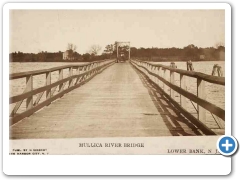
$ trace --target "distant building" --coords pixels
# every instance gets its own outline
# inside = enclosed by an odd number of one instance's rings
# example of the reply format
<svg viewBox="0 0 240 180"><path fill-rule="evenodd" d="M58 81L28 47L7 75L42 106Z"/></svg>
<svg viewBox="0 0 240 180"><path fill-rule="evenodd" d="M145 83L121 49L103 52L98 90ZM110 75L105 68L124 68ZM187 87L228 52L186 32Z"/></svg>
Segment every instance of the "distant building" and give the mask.
<svg viewBox="0 0 240 180"><path fill-rule="evenodd" d="M64 52L63 53L63 60L68 60L68 56L69 56L68 50Z"/></svg>
<svg viewBox="0 0 240 180"><path fill-rule="evenodd" d="M71 50L65 50L67 51L63 52L63 60L74 60L75 59L73 55L73 51Z"/></svg>

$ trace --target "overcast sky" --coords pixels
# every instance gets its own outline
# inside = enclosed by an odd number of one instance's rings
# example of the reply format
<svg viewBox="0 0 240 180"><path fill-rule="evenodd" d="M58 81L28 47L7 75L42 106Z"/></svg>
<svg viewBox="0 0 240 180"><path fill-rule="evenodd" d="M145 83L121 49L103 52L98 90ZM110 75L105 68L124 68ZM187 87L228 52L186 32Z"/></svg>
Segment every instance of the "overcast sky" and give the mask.
<svg viewBox="0 0 240 180"><path fill-rule="evenodd" d="M77 47L77 52L81 53L86 53L91 45L96 44L100 45L103 49L108 44L114 43L116 41L131 41L131 46L138 47L157 47L161 48L172 47L182 47L193 44L199 47L208 47L213 46L220 41L224 43L225 33L225 21L224 10L10 10L10 52L19 51L23 52L36 53L43 51L55 52L58 51L65 51L68 43L74 43Z"/></svg>

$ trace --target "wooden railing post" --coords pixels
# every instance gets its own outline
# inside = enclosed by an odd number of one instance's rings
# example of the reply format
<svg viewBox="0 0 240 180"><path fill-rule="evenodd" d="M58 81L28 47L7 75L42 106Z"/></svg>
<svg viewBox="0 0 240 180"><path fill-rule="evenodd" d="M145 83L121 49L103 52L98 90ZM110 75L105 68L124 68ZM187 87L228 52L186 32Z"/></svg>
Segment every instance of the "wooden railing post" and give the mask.
<svg viewBox="0 0 240 180"><path fill-rule="evenodd" d="M154 67L154 74L158 75L157 67ZM156 83L157 83L158 80L157 77L154 77L155 84Z"/></svg>
<svg viewBox="0 0 240 180"><path fill-rule="evenodd" d="M154 74L154 69L153 65L150 65L150 72L153 72ZM154 82L154 76L150 75L150 79Z"/></svg>
<svg viewBox="0 0 240 180"><path fill-rule="evenodd" d="M51 72L47 72L46 75L46 85L50 85L51 83ZM46 99L47 99L51 98L51 88L47 90L46 93Z"/></svg>
<svg viewBox="0 0 240 180"><path fill-rule="evenodd" d="M148 70L151 71L151 66L152 65L148 64ZM150 74L148 72L148 76L151 80L152 79Z"/></svg>
<svg viewBox="0 0 240 180"><path fill-rule="evenodd" d="M164 92L168 93L167 92L167 84L166 86L163 82L163 88ZM163 69L163 77L166 81L166 69Z"/></svg>
<svg viewBox="0 0 240 180"><path fill-rule="evenodd" d="M161 67L158 67L158 70L157 75L161 77ZM160 84L161 80L160 82L160 79L157 79L157 83L159 87L161 87Z"/></svg>
<svg viewBox="0 0 240 180"><path fill-rule="evenodd" d="M60 69L59 72L59 80L62 80L63 78L63 69ZM63 84L60 84L59 87L59 92L63 90L62 89Z"/></svg>
<svg viewBox="0 0 240 180"><path fill-rule="evenodd" d="M151 71L154 75L155 73L155 67L153 65ZM152 81L155 82L155 76L152 76Z"/></svg>
<svg viewBox="0 0 240 180"><path fill-rule="evenodd" d="M146 70L147 68L146 72L147 76L149 76L147 70L150 70L149 69L149 65L146 63L145 62Z"/></svg>
<svg viewBox="0 0 240 180"><path fill-rule="evenodd" d="M79 74L80 68L90 68L92 73L87 73L92 77L96 71L97 72L98 68L93 68L97 65L101 65L102 64L106 66L110 64L108 61L105 61L100 63L93 63L86 65L82 65L78 67L74 66L64 66L47 69L34 71L25 72L10 74L9 78L10 80L22 78L26 78L26 87L22 94L16 95L9 98L9 104L15 105L9 116L10 124L11 125L26 117L30 116L30 115L39 110L45 106L47 106L57 99L62 97L65 94L76 88L81 85L73 87L69 89L64 89L64 86L71 82L68 81L72 78L73 71L72 73L73 68L77 68L76 73ZM45 86L33 89L33 76L43 74L46 80ZM57 82L51 82L51 78L52 72L59 74ZM83 76L83 75L76 76L72 81L72 86L76 79L82 82L85 80ZM67 78L63 78L63 73L65 69L70 71L69 76L72 76ZM17 112L21 106L24 101L24 113L20 111L18 115ZM46 92L46 99L41 99ZM59 87L60 92L55 93ZM34 98L35 101L33 103L33 99L36 95L36 99ZM87 72L86 74L84 76L86 76ZM26 103L26 109L25 107Z"/></svg>
<svg viewBox="0 0 240 180"><path fill-rule="evenodd" d="M186 86L186 76L185 76L181 74L180 75L180 87L185 90L187 89ZM186 109L186 97L184 97L184 96L180 94L180 105L184 108Z"/></svg>
<svg viewBox="0 0 240 180"><path fill-rule="evenodd" d="M79 67L79 72L80 74L83 73L83 67Z"/></svg>
<svg viewBox="0 0 240 180"><path fill-rule="evenodd" d="M80 67L77 67L76 74L79 75L80 73Z"/></svg>
<svg viewBox="0 0 240 180"><path fill-rule="evenodd" d="M205 100L206 99L205 88L205 81L199 78L197 78L197 96L200 98ZM198 114L198 120L199 120L205 124L206 122L206 110L202 107L198 105L197 104Z"/></svg>
<svg viewBox="0 0 240 180"><path fill-rule="evenodd" d="M71 66L69 69L69 76L70 78L73 74L73 68ZM69 87L73 86L72 85L73 80L71 78L69 81Z"/></svg>
<svg viewBox="0 0 240 180"><path fill-rule="evenodd" d="M176 66L172 67L161 65L156 65L149 63L145 62L141 63L142 62L133 61L133 64L135 67L143 65L144 69L138 68L141 72L150 77L149 71L155 74L159 74L160 79L165 79L160 82L160 85L164 92L170 95L171 99L173 99L180 109L185 109L187 112L187 99L197 104L197 107L194 106L198 114L197 120L201 121L204 124L206 124L206 111L211 112L215 120L214 114L215 115L225 121L225 110L213 104L206 99L207 95L205 91L205 81L215 84L221 85L225 85L225 79L218 77L214 77L214 78L210 75L200 73L196 72L190 72L182 70L178 70ZM193 93L187 91L187 77L192 77L197 79L197 96ZM174 77L176 73L180 73L180 87L176 85ZM180 97L180 106L174 98L174 93L179 93ZM167 76L167 75L166 70L170 70L170 83ZM149 79L157 80L152 75ZM156 67L159 68L157 73L156 71ZM168 88L170 88L170 93L168 93ZM195 119L195 117L191 115L191 117ZM189 111L188 114L192 114ZM221 125L218 126L221 127Z"/></svg>
<svg viewBox="0 0 240 180"><path fill-rule="evenodd" d="M173 71L170 71L170 83L174 85L175 83L174 73L175 74ZM170 88L170 95L173 100L175 100L175 94L174 90Z"/></svg>
<svg viewBox="0 0 240 180"><path fill-rule="evenodd" d="M91 76L91 72L90 74L91 68L91 63L88 67L88 78L92 77Z"/></svg>
<svg viewBox="0 0 240 180"><path fill-rule="evenodd" d="M26 79L26 92L32 91L33 89L33 76L31 75L29 76L27 76ZM26 101L26 108L27 110L32 108L33 106L33 96L31 96L27 98Z"/></svg>
<svg viewBox="0 0 240 180"><path fill-rule="evenodd" d="M86 71L85 72L88 72L89 71L89 65L86 66ZM86 79L88 79L89 75L88 73L86 75Z"/></svg>

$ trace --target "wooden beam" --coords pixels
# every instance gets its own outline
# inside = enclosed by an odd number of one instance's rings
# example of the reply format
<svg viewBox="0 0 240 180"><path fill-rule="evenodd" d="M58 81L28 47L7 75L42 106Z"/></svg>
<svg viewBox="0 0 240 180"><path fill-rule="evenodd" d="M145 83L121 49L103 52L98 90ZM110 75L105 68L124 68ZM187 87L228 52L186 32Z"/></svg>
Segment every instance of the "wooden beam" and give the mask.
<svg viewBox="0 0 240 180"><path fill-rule="evenodd" d="M172 84L163 78L158 76L153 73L149 71L144 67L141 67L147 71L147 74L152 74L150 75L157 76L163 83L165 88L166 84L168 86L180 94L191 100L199 105L203 107L207 110L214 114L220 118L225 121L225 110L224 110L209 102L204 99L202 99L195 95L177 86ZM134 65L138 66L137 64Z"/></svg>
<svg viewBox="0 0 240 180"><path fill-rule="evenodd" d="M170 83L174 85L175 85L175 83L174 72L172 71L170 71ZM175 94L173 89L171 87L170 90L170 96L174 101L175 99Z"/></svg>
<svg viewBox="0 0 240 180"><path fill-rule="evenodd" d="M180 75L180 87L185 90L187 90L186 83L186 76L184 75ZM182 107L182 108L186 109L186 98L182 95L180 93L180 104Z"/></svg>
<svg viewBox="0 0 240 180"><path fill-rule="evenodd" d="M71 66L69 69L69 77L72 77L73 75L73 68ZM72 85L73 79L70 79L69 82L69 87L73 86Z"/></svg>
<svg viewBox="0 0 240 180"><path fill-rule="evenodd" d="M31 115L35 112L44 107L45 106L49 105L51 102L61 97L65 94L79 87L84 84L90 80L95 76L100 73L105 69L115 63L113 60L112 62L105 64L107 65L103 65L104 67L99 71L87 80L83 81L75 86L73 86L67 89L63 90L57 94L42 102L38 104L30 109L29 109L24 112L13 117L10 117L9 122L10 120L10 126L14 124L22 119ZM100 69L100 67L97 68ZM81 76L80 74L79 76ZM57 81L56 83L58 83Z"/></svg>
<svg viewBox="0 0 240 180"><path fill-rule="evenodd" d="M148 66L151 65L155 66L156 67L161 67L180 74L185 75L190 77L199 78L207 82L208 82L221 85L225 85L225 78L223 77L214 76L205 74L203 73L191 71L184 70L175 68L171 68L170 66L167 66L159 64L154 64L149 62L143 61L141 62L145 62Z"/></svg>
<svg viewBox="0 0 240 180"><path fill-rule="evenodd" d="M46 75L46 85L50 85L51 83L51 72L47 72ZM46 89L46 99L52 98L51 97L51 89L50 87L47 91Z"/></svg>
<svg viewBox="0 0 240 180"><path fill-rule="evenodd" d="M59 85L59 84L63 84L62 88L64 85L64 84L72 78L78 78L83 76L87 74L89 72L85 72L85 73L77 75L73 75L72 77L68 77L53 83L39 88L37 88L31 91L27 92L26 93L26 88L22 94L11 97L9 99L10 104L15 103L19 101L23 100L29 97L30 96L37 94L43 91L49 90L49 89ZM106 66L113 64L115 62L113 61L110 63L106 64ZM96 69L100 69L102 66L99 67L91 70L91 71L95 71ZM104 66L105 68L105 65L103 65Z"/></svg>
<svg viewBox="0 0 240 180"><path fill-rule="evenodd" d="M23 99L21 99L18 101L12 102L11 97L9 100L10 104L13 103L17 102L14 108L10 114L9 116L11 117L15 116L15 115L20 107L23 101ZM26 87L24 91L22 94L26 93Z"/></svg>
<svg viewBox="0 0 240 180"><path fill-rule="evenodd" d="M130 59L130 53L131 49L130 51L131 46L130 48L130 41L129 44L129 61Z"/></svg>
<svg viewBox="0 0 240 180"><path fill-rule="evenodd" d="M162 73L163 72L161 67L159 67L159 73L158 74L161 78L163 76ZM160 79L158 79L158 84L160 88L164 88L162 86L162 83Z"/></svg>
<svg viewBox="0 0 240 180"><path fill-rule="evenodd" d="M33 105L36 106L39 102L44 93L44 91L40 93L39 93Z"/></svg>
<svg viewBox="0 0 240 180"><path fill-rule="evenodd" d="M202 99L204 100L206 99L205 88L205 81L201 79L197 79L197 96ZM206 110L198 104L197 103L198 114L198 118L201 122L206 123Z"/></svg>
<svg viewBox="0 0 240 180"><path fill-rule="evenodd" d="M59 72L59 80L62 80L63 78L63 69L60 69ZM61 91L63 84L59 84L59 93Z"/></svg>
<svg viewBox="0 0 240 180"><path fill-rule="evenodd" d="M26 92L31 92L33 89L33 76L31 75L27 77L26 78ZM27 110L32 108L33 106L33 96L29 96L26 100L26 108Z"/></svg>
<svg viewBox="0 0 240 180"><path fill-rule="evenodd" d="M166 69L163 69L163 79L167 81L166 78ZM168 93L167 92L167 85L163 83L163 88L164 92Z"/></svg>
<svg viewBox="0 0 240 180"><path fill-rule="evenodd" d="M175 101L169 96L171 95L169 95L160 88L157 88L158 87L156 83L155 83L148 77L147 76L143 71L135 67L135 68L143 74L147 79L153 83L156 88L162 93L163 93L167 100L168 99L179 111L180 112L190 121L201 130L204 134L209 135L216 135L216 133L215 133L203 123L196 118L183 108Z"/></svg>
<svg viewBox="0 0 240 180"><path fill-rule="evenodd" d="M94 61L86 64L80 65L70 65L62 66L46 69L31 71L16 73L14 73L9 75L9 80L22 78L26 78L28 76L33 75L31 76L42 74L46 74L48 72L52 72L57 71L63 69L67 69L71 67L73 68L80 67L84 67L89 64L103 62L107 62L116 61L114 60L103 60L101 61Z"/></svg>

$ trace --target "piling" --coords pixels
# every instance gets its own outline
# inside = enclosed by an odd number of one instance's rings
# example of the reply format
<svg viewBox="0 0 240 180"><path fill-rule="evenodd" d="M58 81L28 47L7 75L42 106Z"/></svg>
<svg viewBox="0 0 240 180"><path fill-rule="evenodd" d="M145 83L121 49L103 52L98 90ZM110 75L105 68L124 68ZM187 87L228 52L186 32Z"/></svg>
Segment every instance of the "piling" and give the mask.
<svg viewBox="0 0 240 180"><path fill-rule="evenodd" d="M174 71L170 70L170 83L174 85L175 83L175 75ZM172 99L175 99L175 92L171 87L170 89L170 95ZM174 69L177 68L177 67L174 62L171 62L170 67Z"/></svg>
<svg viewBox="0 0 240 180"><path fill-rule="evenodd" d="M174 62L171 62L170 65L171 68L177 68L177 67Z"/></svg>
<svg viewBox="0 0 240 180"><path fill-rule="evenodd" d="M187 71L194 71L193 65L190 59L188 62L187 60Z"/></svg>
<svg viewBox="0 0 240 180"><path fill-rule="evenodd" d="M216 64L214 64L212 72L212 76L215 76L216 73L219 77L221 77L223 76L222 67L220 65Z"/></svg>

